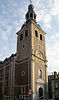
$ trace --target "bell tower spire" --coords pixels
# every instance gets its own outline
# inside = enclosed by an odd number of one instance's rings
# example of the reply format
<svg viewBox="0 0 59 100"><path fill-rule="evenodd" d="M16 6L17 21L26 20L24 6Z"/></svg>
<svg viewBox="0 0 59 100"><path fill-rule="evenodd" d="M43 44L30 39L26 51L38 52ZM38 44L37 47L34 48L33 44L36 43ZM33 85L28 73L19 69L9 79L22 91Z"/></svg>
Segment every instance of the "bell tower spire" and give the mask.
<svg viewBox="0 0 59 100"><path fill-rule="evenodd" d="M30 5L28 7L28 11L25 16L26 20L26 22L30 20L32 20L36 22L36 13L34 11L34 6L32 5L32 1L30 0Z"/></svg>
<svg viewBox="0 0 59 100"><path fill-rule="evenodd" d="M40 25L37 24L36 19L36 13L34 11L34 7L31 2L31 0L29 0L30 2L29 7L28 5L28 10L25 16L26 17L26 21L18 32L17 35L18 35L17 38L17 59L15 74L16 72L15 76L16 74L15 78L16 76L16 85L20 87L16 89L20 89L19 90L19 91L17 90L17 93L21 96L26 96L26 100L27 99L27 95L28 97L28 99L33 100L37 100L41 98L39 97L43 97L43 99L45 99L47 92L47 65L45 44L45 32L41 29ZM31 95L30 94L29 91L29 90L33 91L31 93ZM30 96L29 97L28 94L30 95ZM17 79L18 76L18 81Z"/></svg>

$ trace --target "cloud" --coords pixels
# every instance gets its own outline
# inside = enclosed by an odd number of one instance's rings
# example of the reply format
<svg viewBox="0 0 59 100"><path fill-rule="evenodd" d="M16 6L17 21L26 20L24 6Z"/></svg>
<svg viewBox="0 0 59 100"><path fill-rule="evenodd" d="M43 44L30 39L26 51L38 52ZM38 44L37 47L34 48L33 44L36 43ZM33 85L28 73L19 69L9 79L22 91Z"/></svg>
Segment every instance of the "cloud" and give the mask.
<svg viewBox="0 0 59 100"><path fill-rule="evenodd" d="M43 18L45 14L46 13L42 10L38 11L40 10L36 11L37 17L37 22L40 21L42 21Z"/></svg>
<svg viewBox="0 0 59 100"><path fill-rule="evenodd" d="M59 0L54 0L54 4L51 10L52 15L58 17L59 15Z"/></svg>
<svg viewBox="0 0 59 100"><path fill-rule="evenodd" d="M59 39L59 33L55 33L57 34L51 36L50 39L53 40L51 39L55 40Z"/></svg>
<svg viewBox="0 0 59 100"><path fill-rule="evenodd" d="M51 28L51 22L52 18L50 14L46 14L43 19L44 20L42 20L46 28L52 29Z"/></svg>
<svg viewBox="0 0 59 100"><path fill-rule="evenodd" d="M0 58L2 55L3 54L0 54Z"/></svg>
<svg viewBox="0 0 59 100"><path fill-rule="evenodd" d="M47 30L52 28L52 22L54 16L58 21L59 17L59 0L47 0L45 3L45 0L40 1L42 0L34 0L36 1L33 0L34 5L35 5L37 17L37 21L39 22L40 20L43 24L44 28L48 29Z"/></svg>
<svg viewBox="0 0 59 100"><path fill-rule="evenodd" d="M0 29L0 40L2 38L4 40L8 40L8 38L6 34L4 33L6 32Z"/></svg>
<svg viewBox="0 0 59 100"><path fill-rule="evenodd" d="M47 1L45 3L45 0L42 1L40 0L41 1L37 0L35 4L36 9L37 19L38 23L39 21L43 21L42 22L45 28L50 29L51 29L52 16L50 12L50 9L52 5L52 0L49 1L51 2ZM34 1L33 0L33 2L34 2Z"/></svg>
<svg viewBox="0 0 59 100"><path fill-rule="evenodd" d="M52 38L50 37L50 40L49 41L52 39L51 43L52 43L52 41L54 41L54 44L47 43L47 59L48 59L48 71L52 72L51 71L54 71L54 70L59 71L59 42L56 42L55 40L57 40L57 39L59 35L56 34L56 37L53 37ZM54 39L54 40L53 40Z"/></svg>

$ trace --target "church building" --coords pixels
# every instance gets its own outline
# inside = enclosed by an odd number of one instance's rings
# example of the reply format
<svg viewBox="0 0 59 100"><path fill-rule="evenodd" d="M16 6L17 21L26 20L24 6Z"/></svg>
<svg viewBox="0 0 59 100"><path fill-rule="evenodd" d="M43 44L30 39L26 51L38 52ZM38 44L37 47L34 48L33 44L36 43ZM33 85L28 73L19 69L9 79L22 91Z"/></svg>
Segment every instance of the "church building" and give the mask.
<svg viewBox="0 0 59 100"><path fill-rule="evenodd" d="M32 4L31 3L28 7L28 10L25 16L26 20L26 22L22 25L21 29L17 32L17 52L16 54L12 54L10 58L6 58L3 62L0 62L1 63L2 63L1 67L0 68L0 74L2 71L2 87L0 87L1 89L4 100L13 100L13 98L15 98L19 97L20 99L21 100L23 98L25 100L29 100L30 97L30 100L38 100L40 98L45 98L47 94L48 90L47 86L48 82L47 77L47 64L46 53L45 38L45 34L46 34L41 28L39 24L37 24L36 19L36 14L34 10L34 8ZM5 98L9 98L7 99Z"/></svg>

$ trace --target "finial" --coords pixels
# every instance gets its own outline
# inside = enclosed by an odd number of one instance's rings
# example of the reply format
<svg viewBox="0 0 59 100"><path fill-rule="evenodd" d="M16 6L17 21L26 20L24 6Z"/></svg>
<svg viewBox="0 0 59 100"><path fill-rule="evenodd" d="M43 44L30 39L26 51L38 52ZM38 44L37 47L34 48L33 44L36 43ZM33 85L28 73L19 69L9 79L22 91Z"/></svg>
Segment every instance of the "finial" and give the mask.
<svg viewBox="0 0 59 100"><path fill-rule="evenodd" d="M30 0L30 4L33 2Z"/></svg>

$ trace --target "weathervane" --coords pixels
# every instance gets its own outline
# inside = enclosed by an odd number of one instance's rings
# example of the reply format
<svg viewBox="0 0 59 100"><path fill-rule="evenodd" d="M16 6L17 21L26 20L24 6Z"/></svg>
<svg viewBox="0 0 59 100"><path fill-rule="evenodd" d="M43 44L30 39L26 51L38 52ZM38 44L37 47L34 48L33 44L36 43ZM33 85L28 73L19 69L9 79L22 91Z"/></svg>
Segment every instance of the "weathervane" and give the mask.
<svg viewBox="0 0 59 100"><path fill-rule="evenodd" d="M30 5L32 2L32 0L30 0Z"/></svg>

